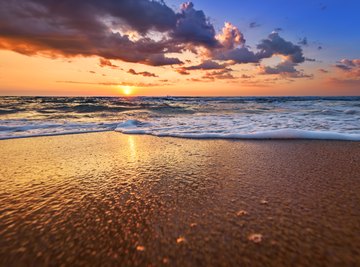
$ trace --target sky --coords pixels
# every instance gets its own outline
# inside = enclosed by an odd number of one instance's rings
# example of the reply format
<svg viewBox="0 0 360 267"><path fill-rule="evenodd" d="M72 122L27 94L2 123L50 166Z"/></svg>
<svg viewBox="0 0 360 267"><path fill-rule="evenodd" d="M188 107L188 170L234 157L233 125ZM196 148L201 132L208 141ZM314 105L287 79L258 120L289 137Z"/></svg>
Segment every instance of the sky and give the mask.
<svg viewBox="0 0 360 267"><path fill-rule="evenodd" d="M120 96L124 95L163 96L221 96L360 95L360 1L354 0L301 1L297 0L230 0L224 1L196 0L189 2L174 0L61 0L9 0L0 2L0 95L77 96Z"/></svg>

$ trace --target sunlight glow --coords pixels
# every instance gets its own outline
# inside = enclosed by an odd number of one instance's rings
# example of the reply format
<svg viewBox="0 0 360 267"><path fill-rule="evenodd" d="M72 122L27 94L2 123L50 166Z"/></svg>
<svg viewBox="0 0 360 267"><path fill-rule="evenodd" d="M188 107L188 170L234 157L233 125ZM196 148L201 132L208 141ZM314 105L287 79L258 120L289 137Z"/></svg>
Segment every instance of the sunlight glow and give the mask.
<svg viewBox="0 0 360 267"><path fill-rule="evenodd" d="M124 95L128 96L132 94L133 92L133 87L129 86L121 86L122 91Z"/></svg>

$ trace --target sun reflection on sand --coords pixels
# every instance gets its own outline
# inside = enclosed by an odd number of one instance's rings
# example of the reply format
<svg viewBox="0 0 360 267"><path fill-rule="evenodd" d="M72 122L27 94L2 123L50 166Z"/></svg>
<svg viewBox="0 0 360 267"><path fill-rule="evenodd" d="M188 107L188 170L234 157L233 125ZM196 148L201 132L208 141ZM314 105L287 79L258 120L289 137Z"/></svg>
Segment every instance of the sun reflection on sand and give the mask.
<svg viewBox="0 0 360 267"><path fill-rule="evenodd" d="M137 157L136 140L135 142L134 136L129 135L127 141L128 139L129 155L129 156L132 161L135 161Z"/></svg>

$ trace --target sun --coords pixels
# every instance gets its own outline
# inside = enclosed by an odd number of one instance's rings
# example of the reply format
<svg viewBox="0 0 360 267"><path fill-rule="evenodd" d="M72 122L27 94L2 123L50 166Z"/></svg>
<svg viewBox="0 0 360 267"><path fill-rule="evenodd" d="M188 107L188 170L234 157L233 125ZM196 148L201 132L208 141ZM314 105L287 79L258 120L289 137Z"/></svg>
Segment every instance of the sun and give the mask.
<svg viewBox="0 0 360 267"><path fill-rule="evenodd" d="M124 95L128 96L132 95L133 91L133 87L129 86L121 86L122 91Z"/></svg>

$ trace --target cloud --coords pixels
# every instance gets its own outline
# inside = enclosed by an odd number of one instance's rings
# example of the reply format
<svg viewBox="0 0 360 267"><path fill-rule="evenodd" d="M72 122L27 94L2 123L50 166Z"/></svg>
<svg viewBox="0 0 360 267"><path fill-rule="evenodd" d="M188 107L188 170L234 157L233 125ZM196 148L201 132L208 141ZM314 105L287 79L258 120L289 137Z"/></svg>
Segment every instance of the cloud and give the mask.
<svg viewBox="0 0 360 267"><path fill-rule="evenodd" d="M288 61L296 64L304 62L305 60L301 47L283 39L278 32L272 32L267 38L262 40L257 46L258 51L253 51L246 45L246 41L241 32L237 28L230 24L225 24L221 35L216 36L222 45L221 47L212 49L209 53L214 60L229 61L235 64L260 63L263 59L272 57L276 55L279 55L283 57ZM232 34L228 34L231 30Z"/></svg>
<svg viewBox="0 0 360 267"><path fill-rule="evenodd" d="M131 40L128 35L122 34L109 26L121 21L128 27L144 33L152 28L161 31L170 30L176 26L176 14L164 4L156 1L142 0L135 1L129 0L116 1L112 0L97 1L93 0L85 1L76 1L64 0L60 2L44 0L19 0L15 1L0 1L0 48L11 50L28 55L39 54L43 55L72 57L77 56L97 56L107 59L118 59L129 62L142 63L156 66L182 63L177 59L165 57L167 51L171 52L177 50L176 45L170 44L165 40L155 41L145 36L136 41Z"/></svg>
<svg viewBox="0 0 360 267"><path fill-rule="evenodd" d="M193 3L187 3L183 5L180 13L176 13L162 1L144 0L107 0L99 1L95 0L81 1L62 0L61 2L45 0L13 0L13 1L0 1L0 48L14 51L28 55L44 55L54 57L97 56L109 60L113 59L156 66L179 64L183 62L175 57L166 57L167 53L179 53L188 45L196 45L208 47L214 47L218 45L215 35L214 27L207 19L204 12L200 10L195 10ZM151 30L165 35L156 40L150 38L148 34ZM126 32L134 31L138 34L136 39L131 38Z"/></svg>
<svg viewBox="0 0 360 267"><path fill-rule="evenodd" d="M100 1L96 0L91 0L86 2L88 2L100 11L100 15L103 11L103 15L110 15L111 17L112 23L116 24L116 22L123 24L126 23L131 28L143 34L151 30L155 30L161 32L165 32L175 28L177 21L177 16L174 11L170 8L162 1L136 0L137 1L131 0L105 0ZM69 7L72 7L74 1L69 0ZM79 1L83 3L87 1ZM87 6L85 4L81 6Z"/></svg>
<svg viewBox="0 0 360 267"><path fill-rule="evenodd" d="M119 68L110 61L117 60L154 66L179 65L175 70L182 75L189 75L191 70L218 70L214 72L208 72L208 77L231 78L231 73L227 67L232 64L260 63L264 59L278 55L284 58L285 62L291 62L293 68L306 60L301 47L280 37L277 29L259 43L255 49L247 46L243 33L233 24L226 22L222 30L217 35L213 25L202 10L197 10L191 2L184 3L178 12L167 6L163 0L84 0L80 1L64 0L60 1L42 0L10 0L0 2L0 49L5 49L28 55L44 55L52 57L100 57L100 67ZM198 65L185 67L183 62L179 59L179 55L188 50L196 53L204 62ZM285 67L281 65L274 67L264 67L265 73L279 71ZM142 75L146 77L155 77L153 73L142 72L138 73L134 71L133 75ZM254 22L249 25L254 27L259 25ZM293 71L287 73L297 73Z"/></svg>
<svg viewBox="0 0 360 267"><path fill-rule="evenodd" d="M211 82L217 80L232 80L237 78L231 74L232 70L233 69L226 68L224 69L209 71L208 71L200 78L191 78L187 79L188 81L197 82Z"/></svg>
<svg viewBox="0 0 360 267"><path fill-rule="evenodd" d="M159 77L153 73L151 73L146 71L142 72L137 72L133 69L129 69L128 72L129 73L133 75L140 75L146 77Z"/></svg>
<svg viewBox="0 0 360 267"><path fill-rule="evenodd" d="M280 63L274 67L266 66L259 66L259 74L270 74L268 75L278 74L285 77L292 78L311 78L314 76L305 74L303 72L299 71L295 68L298 64L287 60L285 60Z"/></svg>
<svg viewBox="0 0 360 267"><path fill-rule="evenodd" d="M67 80L63 81L57 81L57 83L77 84L90 85L112 86L124 86L143 87L152 87L161 86L164 84L152 83L145 83L139 82L141 83L129 82L90 82L76 81Z"/></svg>
<svg viewBox="0 0 360 267"><path fill-rule="evenodd" d="M317 70L320 72L325 74L330 72L329 71L325 69L321 68Z"/></svg>
<svg viewBox="0 0 360 267"><path fill-rule="evenodd" d="M226 68L227 65L225 64L220 64L214 61L210 60L205 60L205 61L198 65L187 67L183 68L186 70L209 70L222 69Z"/></svg>
<svg viewBox="0 0 360 267"><path fill-rule="evenodd" d="M349 68L350 69L351 69L355 68L360 67L360 59L351 59L353 60L347 59L343 59L338 63L341 63L337 66L345 66Z"/></svg>
<svg viewBox="0 0 360 267"><path fill-rule="evenodd" d="M343 70L344 71L351 71L352 69L352 67L342 64L336 64L335 66L339 69Z"/></svg>
<svg viewBox="0 0 360 267"><path fill-rule="evenodd" d="M205 79L214 80L219 79L223 80L227 79L235 79L235 78L231 73L232 70L230 69L222 69L224 70L219 70L207 72L202 78Z"/></svg>
<svg viewBox="0 0 360 267"><path fill-rule="evenodd" d="M214 56L214 59L226 61L231 61L235 64L253 63L257 63L261 60L260 59L255 53L251 51L246 47L239 47L241 48L236 48L231 50L217 51Z"/></svg>
<svg viewBox="0 0 360 267"><path fill-rule="evenodd" d="M191 78L186 80L189 80L187 81L196 82L204 82L204 80L196 78Z"/></svg>
<svg viewBox="0 0 360 267"><path fill-rule="evenodd" d="M215 30L212 24L208 20L205 15L203 11L199 10L195 10L193 3L189 2L182 4L180 14L177 15L178 18L175 30L173 31L171 35L177 42L190 43L195 45L199 45L207 47L214 47L218 46L218 42L215 37Z"/></svg>
<svg viewBox="0 0 360 267"><path fill-rule="evenodd" d="M99 64L100 67L109 67L115 69L119 69L119 66L113 64L110 60L102 58L100 58L99 61L100 61Z"/></svg>
<svg viewBox="0 0 360 267"><path fill-rule="evenodd" d="M216 47L208 51L209 56L215 60L226 61L230 61L234 64L256 63L259 62L259 58L255 54L254 52L250 51L248 47L245 46L246 41L243 35L239 29L230 23L225 23L225 24L220 34L216 36L217 39L221 45L220 47Z"/></svg>
<svg viewBox="0 0 360 267"><path fill-rule="evenodd" d="M335 67L343 72L346 76L347 77L353 78L360 79L360 59L341 59L335 66Z"/></svg>
<svg viewBox="0 0 360 267"><path fill-rule="evenodd" d="M335 64L334 67L337 71L330 77L329 77L327 81L329 84L337 86L337 88L344 87L348 88L350 87L356 90L358 90L360 85L360 59L342 59Z"/></svg>
<svg viewBox="0 0 360 267"><path fill-rule="evenodd" d="M226 22L220 34L216 36L217 40L221 43L223 49L233 49L238 46L242 46L244 45L246 41L243 35L237 27L228 22Z"/></svg>
<svg viewBox="0 0 360 267"><path fill-rule="evenodd" d="M327 7L324 3L320 3L320 9L321 11L325 11L327 8Z"/></svg>
<svg viewBox="0 0 360 267"><path fill-rule="evenodd" d="M256 22L252 22L249 24L249 28L256 28L262 26Z"/></svg>
<svg viewBox="0 0 360 267"><path fill-rule="evenodd" d="M275 55L279 55L286 56L290 62L295 63L301 63L305 61L301 47L283 39L278 32L272 32L267 39L262 40L260 44L257 45L257 48L261 51L257 54L259 58L269 58Z"/></svg>
<svg viewBox="0 0 360 267"><path fill-rule="evenodd" d="M242 74L240 77L242 79L249 79L254 77L251 75Z"/></svg>
<svg viewBox="0 0 360 267"><path fill-rule="evenodd" d="M304 46L308 46L308 41L306 37L303 38L302 37L298 43L300 45Z"/></svg>
<svg viewBox="0 0 360 267"><path fill-rule="evenodd" d="M190 71L189 73L185 67L180 67L182 68L178 68L177 67L176 72L182 75L190 75Z"/></svg>

